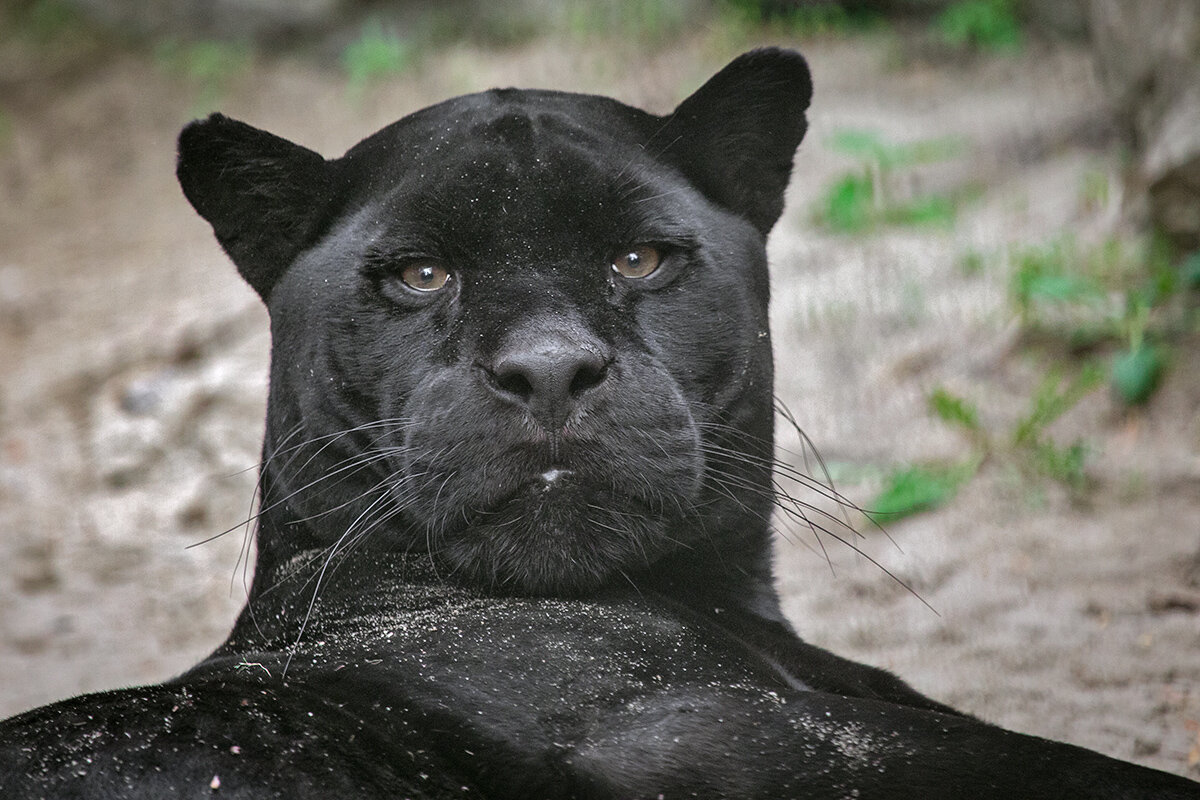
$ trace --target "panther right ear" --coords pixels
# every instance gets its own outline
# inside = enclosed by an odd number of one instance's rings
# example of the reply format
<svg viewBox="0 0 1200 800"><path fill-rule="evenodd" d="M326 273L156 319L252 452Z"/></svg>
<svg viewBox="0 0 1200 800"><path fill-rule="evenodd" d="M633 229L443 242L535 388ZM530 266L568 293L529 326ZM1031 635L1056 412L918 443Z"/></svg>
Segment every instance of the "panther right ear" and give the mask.
<svg viewBox="0 0 1200 800"><path fill-rule="evenodd" d="M668 143L663 156L678 165L704 193L729 209L746 217L765 237L781 215L795 152L807 129L806 111L812 96L812 83L806 60L797 52L776 48L762 48L739 56L678 106L655 136Z"/></svg>
<svg viewBox="0 0 1200 800"><path fill-rule="evenodd" d="M206 119L192 122L180 133L176 175L185 195L197 212L212 225L216 237L247 282L266 301L275 283L302 249L310 244L318 233L332 198L333 168L319 154L274 135L219 114L213 114Z"/></svg>

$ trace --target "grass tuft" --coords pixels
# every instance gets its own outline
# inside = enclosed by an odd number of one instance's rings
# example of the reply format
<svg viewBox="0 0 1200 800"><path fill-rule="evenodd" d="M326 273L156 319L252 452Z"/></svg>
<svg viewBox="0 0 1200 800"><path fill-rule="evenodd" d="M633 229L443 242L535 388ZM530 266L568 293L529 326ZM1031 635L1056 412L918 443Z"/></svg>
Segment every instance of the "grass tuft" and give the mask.
<svg viewBox="0 0 1200 800"><path fill-rule="evenodd" d="M1170 363L1170 342L1197 329L1190 310L1195 300L1188 294L1200 284L1200 253L1175 262L1163 242L1151 239L1136 246L1114 239L1085 250L1065 241L1016 253L1009 292L1025 330L1046 339L1063 339L1073 350L1115 349L1108 374L1114 396L1127 405L1143 405L1154 395Z"/></svg>
<svg viewBox="0 0 1200 800"><path fill-rule="evenodd" d="M662 39L679 33L689 22L689 4L671 0L602 0L598 2L565 4L564 8L566 13L565 22L567 33L578 38L597 38L617 36L646 40Z"/></svg>
<svg viewBox="0 0 1200 800"><path fill-rule="evenodd" d="M1088 484L1086 469L1090 448L1082 438L1062 446L1049 435L1048 428L1104 381L1104 371L1096 365L1086 365L1071 378L1064 378L1057 369L1050 370L1035 389L1025 413L1006 434L995 436L984 427L979 410L974 404L942 387L935 388L928 398L929 410L940 420L963 431L971 441L971 455L960 463L948 465L921 464L900 468L888 474L883 490L869 505L871 518L880 523L939 507L952 499L962 486L975 475L985 461L992 460L1010 465L1028 480L1051 479L1078 493L1084 491Z"/></svg>
<svg viewBox="0 0 1200 800"><path fill-rule="evenodd" d="M193 87L194 95L190 116L199 116L214 109L218 105L235 80L249 71L253 62L253 53L249 45L217 41L201 41L189 42L176 39L168 39L157 44L154 51L155 60L164 71L188 82Z"/></svg>
<svg viewBox="0 0 1200 800"><path fill-rule="evenodd" d="M921 512L935 509L943 505L955 496L960 488L977 471L977 462L951 465L914 465L897 469L886 475L883 489L868 505L868 516L877 523L884 524Z"/></svg>
<svg viewBox="0 0 1200 800"><path fill-rule="evenodd" d="M379 20L372 19L365 23L358 37L346 47L342 54L342 65L348 79L349 88L352 94L359 94L371 85L401 74L409 68L415 60L414 48L399 36L387 30Z"/></svg>
<svg viewBox="0 0 1200 800"><path fill-rule="evenodd" d="M1143 342L1138 345L1118 353L1113 360L1111 368L1111 382L1115 393L1126 406L1142 405L1148 402L1160 384L1166 368L1166 357L1163 348Z"/></svg>
<svg viewBox="0 0 1200 800"><path fill-rule="evenodd" d="M959 0L946 8L935 20L934 27L943 42L953 47L999 52L1019 50L1024 42L1013 0Z"/></svg>
<svg viewBox="0 0 1200 800"><path fill-rule="evenodd" d="M882 14L867 8L839 3L811 3L779 2L775 0L722 0L718 8L723 23L736 28L764 28L771 32L803 39L876 30L884 26L886 21Z"/></svg>
<svg viewBox="0 0 1200 800"><path fill-rule="evenodd" d="M859 160L861 167L838 178L825 192L816 211L817 221L836 232L853 234L866 232L880 225L951 227L957 214L957 198L945 195L928 195L901 199L892 190L896 171L943 160L959 154L964 147L959 139L945 138L902 144L886 143L875 131L841 130L832 135L827 142L830 147Z"/></svg>

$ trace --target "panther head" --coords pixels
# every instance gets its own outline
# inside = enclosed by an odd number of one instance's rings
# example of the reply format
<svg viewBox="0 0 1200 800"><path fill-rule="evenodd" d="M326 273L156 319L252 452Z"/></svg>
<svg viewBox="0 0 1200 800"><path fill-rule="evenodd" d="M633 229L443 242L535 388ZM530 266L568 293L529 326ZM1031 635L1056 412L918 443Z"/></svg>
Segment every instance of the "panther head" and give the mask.
<svg viewBox="0 0 1200 800"><path fill-rule="evenodd" d="M668 115L656 116L603 97L544 91L498 90L456 98L402 118L333 160L220 114L188 126L180 137L178 173L184 192L270 311L273 343L259 534L260 569L306 548L338 553L362 544L428 550L449 576L472 584L536 594L586 593L611 580L633 580L667 560L760 574L766 563L772 448L772 374L765 239L780 214L811 91L807 66L796 53L768 48L740 56Z"/></svg>

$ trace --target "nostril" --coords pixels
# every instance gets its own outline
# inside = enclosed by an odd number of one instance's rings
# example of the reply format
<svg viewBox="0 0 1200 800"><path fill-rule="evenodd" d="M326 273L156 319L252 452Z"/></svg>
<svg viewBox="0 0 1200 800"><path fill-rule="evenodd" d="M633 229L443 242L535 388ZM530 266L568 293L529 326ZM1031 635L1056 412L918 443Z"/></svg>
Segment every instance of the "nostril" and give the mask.
<svg viewBox="0 0 1200 800"><path fill-rule="evenodd" d="M594 361L588 361L580 364L578 369L571 381L569 387L570 396L576 396L604 381L607 371L607 364L598 359Z"/></svg>
<svg viewBox="0 0 1200 800"><path fill-rule="evenodd" d="M492 372L492 377L497 386L503 391L519 398L527 403L535 391L527 375L520 371Z"/></svg>

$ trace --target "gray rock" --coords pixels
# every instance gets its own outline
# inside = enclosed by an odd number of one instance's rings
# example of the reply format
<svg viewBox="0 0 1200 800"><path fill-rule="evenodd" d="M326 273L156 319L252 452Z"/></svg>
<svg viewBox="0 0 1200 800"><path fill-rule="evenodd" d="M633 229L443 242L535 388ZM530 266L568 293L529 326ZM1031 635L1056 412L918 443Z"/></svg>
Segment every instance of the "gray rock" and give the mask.
<svg viewBox="0 0 1200 800"><path fill-rule="evenodd" d="M1165 233L1175 246L1184 251L1200 248L1200 5L1193 0L1090 0L1089 20L1098 71L1133 151L1134 182L1146 192L1149 221Z"/></svg>

